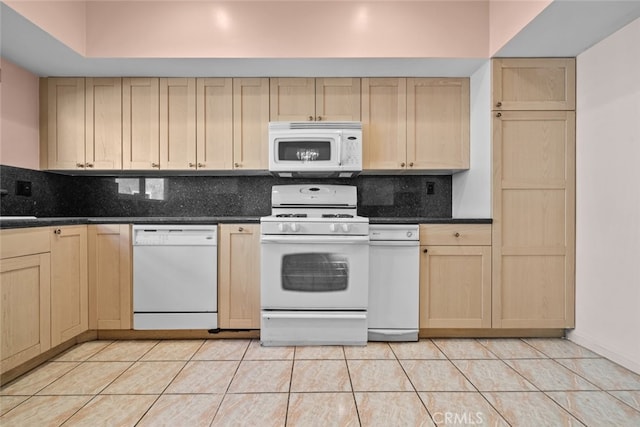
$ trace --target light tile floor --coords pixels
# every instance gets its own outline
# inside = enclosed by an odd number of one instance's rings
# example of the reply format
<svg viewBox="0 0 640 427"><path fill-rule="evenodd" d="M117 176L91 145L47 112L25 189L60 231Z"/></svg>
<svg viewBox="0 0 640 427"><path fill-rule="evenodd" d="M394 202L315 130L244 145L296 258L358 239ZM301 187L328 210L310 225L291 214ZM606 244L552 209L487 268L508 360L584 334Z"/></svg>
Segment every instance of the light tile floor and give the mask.
<svg viewBox="0 0 640 427"><path fill-rule="evenodd" d="M563 339L434 339L410 343L370 343L365 347L261 347L257 340L97 341L81 344L10 383L0 387L0 426L10 426L305 426L447 426L451 425L524 426L640 426L640 376L588 350Z"/></svg>

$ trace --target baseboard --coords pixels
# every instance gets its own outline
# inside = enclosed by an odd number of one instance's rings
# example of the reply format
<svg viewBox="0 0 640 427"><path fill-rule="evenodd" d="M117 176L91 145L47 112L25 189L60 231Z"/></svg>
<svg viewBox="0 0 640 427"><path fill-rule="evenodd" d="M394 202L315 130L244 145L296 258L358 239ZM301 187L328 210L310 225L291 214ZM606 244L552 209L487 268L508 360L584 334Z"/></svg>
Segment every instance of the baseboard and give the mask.
<svg viewBox="0 0 640 427"><path fill-rule="evenodd" d="M502 329L498 328L494 329L464 329L432 328L424 328L419 330L419 338L545 338L564 337L565 329Z"/></svg>
<svg viewBox="0 0 640 427"><path fill-rule="evenodd" d="M578 334L574 331L567 332L567 339L596 353L640 375L640 362L631 360L617 352L607 348L597 343L597 341L593 338Z"/></svg>
<svg viewBox="0 0 640 427"><path fill-rule="evenodd" d="M114 340L159 339L252 339L256 339L260 337L260 330L227 330L216 332L209 332L205 330L100 330L96 332L99 340Z"/></svg>

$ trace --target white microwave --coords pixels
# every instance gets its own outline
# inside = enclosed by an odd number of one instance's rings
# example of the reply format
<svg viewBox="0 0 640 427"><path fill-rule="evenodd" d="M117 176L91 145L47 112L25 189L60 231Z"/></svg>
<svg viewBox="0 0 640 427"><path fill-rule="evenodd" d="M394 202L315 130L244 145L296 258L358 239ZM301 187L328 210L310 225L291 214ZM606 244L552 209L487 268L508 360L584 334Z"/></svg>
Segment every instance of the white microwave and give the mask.
<svg viewBox="0 0 640 427"><path fill-rule="evenodd" d="M285 177L353 177L362 171L362 122L350 121L339 122L269 122L269 171L276 176Z"/></svg>

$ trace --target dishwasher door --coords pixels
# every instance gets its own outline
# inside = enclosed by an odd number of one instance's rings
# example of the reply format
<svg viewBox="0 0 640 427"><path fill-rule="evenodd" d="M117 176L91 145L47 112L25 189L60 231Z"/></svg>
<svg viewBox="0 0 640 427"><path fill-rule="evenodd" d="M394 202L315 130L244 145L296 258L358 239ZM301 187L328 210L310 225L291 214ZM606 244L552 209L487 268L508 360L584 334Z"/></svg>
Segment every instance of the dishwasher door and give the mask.
<svg viewBox="0 0 640 427"><path fill-rule="evenodd" d="M135 225L133 229L133 289L134 329L217 329L217 226L199 226Z"/></svg>
<svg viewBox="0 0 640 427"><path fill-rule="evenodd" d="M370 256L368 324L368 341L417 341L419 324L419 266L420 258L417 226L407 229L400 226L392 226L386 225L380 226L370 225ZM387 238L403 238L406 240L374 240Z"/></svg>

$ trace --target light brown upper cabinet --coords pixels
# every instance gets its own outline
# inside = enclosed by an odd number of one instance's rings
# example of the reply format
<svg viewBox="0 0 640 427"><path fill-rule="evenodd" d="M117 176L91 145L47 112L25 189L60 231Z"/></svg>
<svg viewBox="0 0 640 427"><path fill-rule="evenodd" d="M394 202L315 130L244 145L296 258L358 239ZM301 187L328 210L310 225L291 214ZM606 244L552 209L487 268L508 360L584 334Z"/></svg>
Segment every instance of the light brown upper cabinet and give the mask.
<svg viewBox="0 0 640 427"><path fill-rule="evenodd" d="M269 112L269 78L234 78L233 83L233 169L268 169L268 134Z"/></svg>
<svg viewBox="0 0 640 427"><path fill-rule="evenodd" d="M122 168L122 99L121 78L44 78L40 80L41 86L41 165L42 169L59 170L117 170Z"/></svg>
<svg viewBox="0 0 640 427"><path fill-rule="evenodd" d="M158 170L160 166L160 141L159 78L123 78L123 163L123 170Z"/></svg>
<svg viewBox="0 0 640 427"><path fill-rule="evenodd" d="M360 121L360 78L270 78L270 121Z"/></svg>
<svg viewBox="0 0 640 427"><path fill-rule="evenodd" d="M87 246L87 225L52 228L51 237L51 347L55 346L80 334L88 329L88 299Z"/></svg>
<svg viewBox="0 0 640 427"><path fill-rule="evenodd" d="M469 78L364 78L362 82L362 118L364 130L363 143L363 168L373 170L379 169L394 170L429 170L456 171L469 169Z"/></svg>
<svg viewBox="0 0 640 427"><path fill-rule="evenodd" d="M160 98L159 103L160 169L167 170L182 170L195 169L197 160L196 151L196 78L160 78L159 83Z"/></svg>
<svg viewBox="0 0 640 427"><path fill-rule="evenodd" d="M549 58L547 59L497 59L493 61L493 89L492 110L575 110L575 58Z"/></svg>
<svg viewBox="0 0 640 427"><path fill-rule="evenodd" d="M197 78L196 83L196 93L197 107L196 130L197 144L196 155L197 159L196 170L225 170L233 168L233 86L232 78Z"/></svg>

